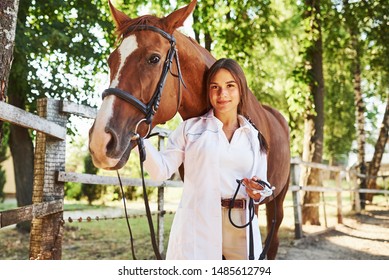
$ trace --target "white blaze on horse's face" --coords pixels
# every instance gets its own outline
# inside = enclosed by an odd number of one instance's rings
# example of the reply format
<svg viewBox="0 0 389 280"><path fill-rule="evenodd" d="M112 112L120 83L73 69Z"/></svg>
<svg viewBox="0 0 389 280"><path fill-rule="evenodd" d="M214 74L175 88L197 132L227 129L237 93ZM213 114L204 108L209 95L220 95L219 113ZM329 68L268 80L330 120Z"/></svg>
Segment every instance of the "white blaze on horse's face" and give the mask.
<svg viewBox="0 0 389 280"><path fill-rule="evenodd" d="M121 158L113 158L107 157L107 144L111 141L112 135L106 132L106 127L113 116L114 104L116 98L114 95L110 95L105 97L96 117L92 134L98 135L98 137L90 137L90 145L89 143L90 150L93 155L93 160L96 167L101 168L108 168L116 166L120 159ZM127 59L138 47L135 35L131 35L123 40L121 44L116 51L120 59L119 65L116 72L110 83L110 87L114 88L118 86L121 73Z"/></svg>
<svg viewBox="0 0 389 280"><path fill-rule="evenodd" d="M89 145L90 151L93 155L93 161L96 167L101 168L106 168L117 165L118 159L113 159L106 156L107 148L107 144L112 138L111 134L105 132L105 128L112 115L113 109L114 96L107 96L104 100L98 113L95 120L93 132L92 133L100 137L90 137L90 141Z"/></svg>
<svg viewBox="0 0 389 280"><path fill-rule="evenodd" d="M112 88L116 88L118 86L119 82L119 78L121 74L122 69L127 59L138 47L138 46L135 35L131 35L123 40L121 44L118 48L117 51L119 55L120 59L120 64L116 73L113 79L112 79L110 87Z"/></svg>

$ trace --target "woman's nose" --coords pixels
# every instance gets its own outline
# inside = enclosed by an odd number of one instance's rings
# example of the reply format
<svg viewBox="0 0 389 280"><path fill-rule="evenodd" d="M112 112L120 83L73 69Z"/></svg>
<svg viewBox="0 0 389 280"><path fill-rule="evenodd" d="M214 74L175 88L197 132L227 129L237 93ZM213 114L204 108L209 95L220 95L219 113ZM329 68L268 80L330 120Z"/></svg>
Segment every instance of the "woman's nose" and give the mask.
<svg viewBox="0 0 389 280"><path fill-rule="evenodd" d="M220 93L219 91L220 96L226 96L227 94L227 89L225 88L220 88Z"/></svg>

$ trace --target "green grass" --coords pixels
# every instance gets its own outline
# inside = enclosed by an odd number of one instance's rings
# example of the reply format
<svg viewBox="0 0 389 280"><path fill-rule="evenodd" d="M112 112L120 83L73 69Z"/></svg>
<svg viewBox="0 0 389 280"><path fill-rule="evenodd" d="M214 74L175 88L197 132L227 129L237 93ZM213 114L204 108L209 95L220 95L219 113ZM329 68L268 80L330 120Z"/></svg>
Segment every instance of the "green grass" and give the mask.
<svg viewBox="0 0 389 280"><path fill-rule="evenodd" d="M102 259L106 260L123 259L132 259L130 236L127 225L126 220L122 218L117 219L101 220L98 221L65 223L65 233L63 241L63 246L62 259L79 260L86 260L91 259L95 260ZM134 243L135 255L137 259L155 259L150 238L150 233L146 217L130 219L130 224L134 239ZM166 251L167 242L173 215L165 215L165 228L164 233L165 249ZM155 232L157 230L155 221L154 223Z"/></svg>
<svg viewBox="0 0 389 280"><path fill-rule="evenodd" d="M76 221L70 222L66 221L64 227L64 233L62 245L62 259L67 260L122 260L132 259L130 236L125 218L117 218L115 219L102 219L98 221L94 220L90 222L84 221L80 222ZM28 259L29 253L29 235L20 233L13 227L8 227L0 230L0 259L5 260L21 260ZM149 229L146 217L130 218L130 224L134 238L135 255L137 259L155 259L151 243ZM165 216L164 244L166 249L168 237L173 216L171 213ZM155 221L154 223L155 231L157 230ZM153 215L154 220L157 218Z"/></svg>
<svg viewBox="0 0 389 280"><path fill-rule="evenodd" d="M9 209L13 209L17 207L16 201L12 200L5 200L5 201L1 203L0 201L0 211L8 210Z"/></svg>

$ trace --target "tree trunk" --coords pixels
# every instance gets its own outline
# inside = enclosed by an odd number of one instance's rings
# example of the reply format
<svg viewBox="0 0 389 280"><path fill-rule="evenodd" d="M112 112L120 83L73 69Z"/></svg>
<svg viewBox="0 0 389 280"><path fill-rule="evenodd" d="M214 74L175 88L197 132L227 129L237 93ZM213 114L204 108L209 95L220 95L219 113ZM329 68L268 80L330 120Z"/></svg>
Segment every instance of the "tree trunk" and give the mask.
<svg viewBox="0 0 389 280"><path fill-rule="evenodd" d="M10 136L9 143L12 156L15 176L16 192L17 203L18 207L32 204L33 178L33 174L34 166L33 162L34 156L34 150L32 140L28 130L22 126L10 125ZM9 98L9 103L20 108L25 109L23 102L16 96L10 93ZM30 230L31 222L24 222L17 225L18 230L24 232L29 232ZM10 84L10 90L12 85Z"/></svg>
<svg viewBox="0 0 389 280"><path fill-rule="evenodd" d="M15 38L18 8L19 4L19 0L2 0L0 3L0 101L5 100L8 82L8 79L12 63L13 57L13 51Z"/></svg>
<svg viewBox="0 0 389 280"><path fill-rule="evenodd" d="M206 30L204 35L205 41L205 50L206 48L209 52L213 51L211 50L212 44L212 38L211 34L207 31Z"/></svg>
<svg viewBox="0 0 389 280"><path fill-rule="evenodd" d="M28 129L11 124L10 129L10 135L9 144L13 160L15 177L17 206L23 206L32 204L33 176L33 168L34 152L33 143L30 135ZM27 94L30 90L28 82L28 63L26 55L20 49L18 52L18 44L22 44L24 35L23 27L27 17L30 5L28 1L19 2L18 19L19 25L16 30L14 59L9 77L8 88L8 103L26 111ZM17 228L21 231L29 231L31 222L17 224Z"/></svg>
<svg viewBox="0 0 389 280"><path fill-rule="evenodd" d="M311 46L307 50L307 63L311 66L308 74L311 78L309 87L311 94L310 99L307 103L307 115L305 119L305 131L304 138L303 159L304 161L321 163L322 159L324 130L323 132L324 122L324 86L323 67L322 63L323 59L320 11L320 1L309 0L305 1L306 9L305 17L310 19L310 30L306 30L309 34L313 34L313 41ZM303 219L303 223L309 223L315 225L320 225L319 216L319 208L317 204L320 199L320 192L306 192L304 196L302 213ZM303 168L301 178L303 185L308 185L321 186L321 180L320 171L317 169L307 168Z"/></svg>
<svg viewBox="0 0 389 280"><path fill-rule="evenodd" d="M6 101L6 96L8 84L8 80L13 58L13 53L18 10L19 0L2 0L0 3L0 101ZM2 123L0 120L0 146L2 142Z"/></svg>
<svg viewBox="0 0 389 280"><path fill-rule="evenodd" d="M377 189L376 181L376 177L380 168L381 161L385 150L385 146L388 140L389 122L389 97L387 97L387 101L386 108L381 126L379 136L375 145L375 149L373 157L369 164L368 173L368 181L367 179L369 189ZM372 202L373 194L366 194L366 200Z"/></svg>
<svg viewBox="0 0 389 280"><path fill-rule="evenodd" d="M204 48L211 52L212 41L212 37L210 33L207 28L202 28L202 30L204 37ZM199 23L200 21L199 17L199 13L198 9L194 9L196 10L193 13L193 25L195 25ZM196 28L194 31L195 35L195 39L200 45L201 43L201 35L199 30L198 32Z"/></svg>
<svg viewBox="0 0 389 280"><path fill-rule="evenodd" d="M356 123L357 129L357 172L361 174L357 178L357 181L360 189L366 189L367 186L366 181L367 169L365 159L365 144L366 140L365 129L365 105L362 94L361 83L361 53L359 44L358 36L355 32L355 30L351 30L352 41L352 45L355 52L353 72L353 76L355 105L355 113L357 124ZM360 193L361 209L365 209L366 199L366 193Z"/></svg>

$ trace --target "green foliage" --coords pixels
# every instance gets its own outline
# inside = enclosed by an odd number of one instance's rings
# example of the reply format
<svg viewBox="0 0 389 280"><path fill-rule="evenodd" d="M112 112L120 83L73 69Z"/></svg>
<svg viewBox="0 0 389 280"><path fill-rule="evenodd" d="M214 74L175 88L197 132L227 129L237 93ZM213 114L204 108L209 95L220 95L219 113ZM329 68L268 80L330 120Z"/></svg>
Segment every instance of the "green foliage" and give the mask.
<svg viewBox="0 0 389 280"><path fill-rule="evenodd" d="M355 137L355 111L352 70L353 57L348 46L350 37L343 22L343 15L331 6L326 6L326 13L324 16L323 28L325 36L324 45L325 45L324 52L325 92L325 123L324 132L325 136L324 141L324 159L334 162L341 163L346 163L347 156L351 149L352 142Z"/></svg>
<svg viewBox="0 0 389 280"><path fill-rule="evenodd" d="M2 130L3 134L2 135L2 139L0 139L0 164L8 158L7 153L8 144L9 134L9 124L7 123L2 123Z"/></svg>
<svg viewBox="0 0 389 280"><path fill-rule="evenodd" d="M4 123L2 125L3 132L2 136L3 136L0 143L0 202L3 202L5 198L4 189L4 188L6 181L6 177L5 170L3 170L2 163L3 162L8 158L7 155L7 149L8 145L7 145L9 134L9 125Z"/></svg>
<svg viewBox="0 0 389 280"><path fill-rule="evenodd" d="M100 185L84 184L84 182L81 186L81 191L83 196L87 198L89 204L92 204L92 202L101 198L105 191L105 188ZM90 174L96 174L98 169L93 165L92 158L90 154L88 153L86 157L84 159L84 168L85 173Z"/></svg>
<svg viewBox="0 0 389 280"><path fill-rule="evenodd" d="M94 106L91 97L98 96L93 93L96 81L95 75L102 72L107 72L107 65L104 58L109 54L109 46L113 44L114 39L113 32L113 24L108 11L108 2L99 0L95 1L72 1L68 0L60 1L48 0L50 1L20 1L15 50L15 57L11 73L10 94L17 94L24 97L30 110L34 110L36 97L48 97L66 99Z"/></svg>
<svg viewBox="0 0 389 280"><path fill-rule="evenodd" d="M82 192L82 188L80 183L68 182L66 182L65 185L65 197L70 200L77 200L77 201L81 200L83 194Z"/></svg>
<svg viewBox="0 0 389 280"><path fill-rule="evenodd" d="M311 80L304 55L317 34L303 32L311 19L303 13L303 2L287 0L221 1L199 0L193 15L193 27L197 40L211 51L216 58L229 57L236 59L244 68L251 89L261 102L278 108L289 121L292 142L291 147L293 156L301 154L303 134L303 122L307 112L307 104L311 99L308 86ZM33 111L36 98L45 96L66 99L94 106L101 93L94 91L101 75L107 75L108 69L106 59L115 41L113 21L109 13L107 0L86 1L54 0L43 1L27 0L20 2L14 61L10 79L10 95L17 94L24 98L27 110ZM353 52L348 28L358 31L363 51L363 92L368 100L378 100L371 97L384 99L388 97L389 69L389 38L387 30L389 2L384 0L348 1L321 0L321 17L324 42L325 112L324 159L340 160L347 155L355 138L353 93L351 72ZM133 18L146 13L164 16L181 6L188 4L189 0L170 1L166 0L115 0L115 6ZM129 164L122 170L123 176L140 177L138 158L131 155ZM366 116L374 131L376 122L377 106L371 106ZM78 197L77 187L72 191L68 187L69 196ZM115 190L113 197L120 197ZM68 130L75 131L70 125ZM347 10L344 4L348 2Z"/></svg>

